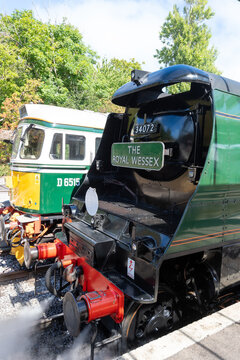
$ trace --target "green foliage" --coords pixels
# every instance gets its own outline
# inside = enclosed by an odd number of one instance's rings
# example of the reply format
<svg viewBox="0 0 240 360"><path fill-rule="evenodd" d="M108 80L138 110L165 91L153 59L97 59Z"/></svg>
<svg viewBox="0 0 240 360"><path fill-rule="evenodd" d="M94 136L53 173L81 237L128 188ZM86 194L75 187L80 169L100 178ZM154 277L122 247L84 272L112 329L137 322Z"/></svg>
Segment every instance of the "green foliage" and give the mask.
<svg viewBox="0 0 240 360"><path fill-rule="evenodd" d="M141 65L133 59L129 61L116 59L107 60L105 59L97 63L98 58L95 52L85 45L81 35L77 29L63 20L62 24L55 25L44 23L34 18L31 11L20 11L16 10L10 15L0 15L0 120L0 128L15 130L19 117L19 109L23 104L31 102L35 103L42 102L48 104L81 109L87 109L106 112L122 110L111 103L111 97L118 88L129 80L131 71L136 68L140 69ZM8 163L10 154L10 146L0 141L0 163Z"/></svg>
<svg viewBox="0 0 240 360"><path fill-rule="evenodd" d="M9 165L5 164L1 164L0 162L0 177L8 175L10 175L10 169Z"/></svg>
<svg viewBox="0 0 240 360"><path fill-rule="evenodd" d="M133 59L129 61L114 59L109 61L105 59L97 63L98 59L97 54L84 44L82 36L77 29L64 20L61 24L55 25L44 23L34 18L31 11L20 11L16 10L10 15L0 15L0 59L2 80L0 94L0 107L7 97L9 99L4 104L3 114L11 102L17 105L17 99L22 92L28 80L39 81L38 85L34 91L33 102L35 94L46 104L82 109L89 109L98 111L120 110L111 104L111 97L118 87L130 80L131 69L141 68L140 64ZM15 121L4 118L8 128L10 124L16 125Z"/></svg>
<svg viewBox="0 0 240 360"><path fill-rule="evenodd" d="M154 56L158 59L161 67L169 66L177 64L185 64L197 67L203 70L215 73L219 73L214 64L217 57L217 52L215 48L208 45L211 37L211 33L205 22L213 17L214 14L210 7L207 7L207 0L185 0L185 5L182 14L175 4L173 8L173 11L169 13L161 29L159 36L163 46Z"/></svg>
<svg viewBox="0 0 240 360"><path fill-rule="evenodd" d="M43 102L37 93L37 89L38 89L40 85L40 81L32 79L26 81L25 85L19 88L9 97L4 100L2 104L0 116L2 125L0 129L7 129L14 130L17 126L19 119L19 108L23 105L27 103L38 103ZM7 169L7 164L10 160L11 148L11 144L0 141L0 174L2 169L4 176Z"/></svg>
<svg viewBox="0 0 240 360"><path fill-rule="evenodd" d="M22 59L18 57L18 53L16 48L4 43L5 42L0 42L0 105L4 99L18 89L19 86L23 85L26 78L26 62Z"/></svg>
<svg viewBox="0 0 240 360"><path fill-rule="evenodd" d="M41 83L37 80L30 79L26 81L24 86L20 88L11 95L11 97L5 99L2 104L0 116L2 120L2 129L9 129L14 130L17 126L19 118L19 108L23 105L27 103L38 103L43 102L37 93L37 90Z"/></svg>
<svg viewBox="0 0 240 360"><path fill-rule="evenodd" d="M12 146L12 144L3 142L4 141L0 141L0 165L2 165L4 169L4 165L7 165L9 163L11 154Z"/></svg>
<svg viewBox="0 0 240 360"><path fill-rule="evenodd" d="M120 107L115 105L111 103L111 98L115 91L121 86L127 82L130 81L131 71L135 69L141 69L141 64L134 59L127 61L123 59L118 59L114 58L110 60L104 59L97 65L96 69L92 75L88 85L88 90L89 98L88 96L89 107L93 110L103 112L117 112L124 111Z"/></svg>
<svg viewBox="0 0 240 360"><path fill-rule="evenodd" d="M11 16L0 16L0 30L2 43L7 46L10 51L13 71L9 84L10 88L7 94L8 97L11 92L16 91L18 86L23 84L26 78L36 79L41 81L41 85L38 90L40 96L46 104L51 104L65 106L80 107L79 101L85 101L79 94L83 89L86 77L93 71L93 67L97 58L96 53L83 44L82 36L76 28L68 24L64 21L59 25L44 24L40 21L35 19L31 11L19 11L15 10ZM15 80L20 79L19 85ZM0 58L1 56L1 47L0 49Z"/></svg>

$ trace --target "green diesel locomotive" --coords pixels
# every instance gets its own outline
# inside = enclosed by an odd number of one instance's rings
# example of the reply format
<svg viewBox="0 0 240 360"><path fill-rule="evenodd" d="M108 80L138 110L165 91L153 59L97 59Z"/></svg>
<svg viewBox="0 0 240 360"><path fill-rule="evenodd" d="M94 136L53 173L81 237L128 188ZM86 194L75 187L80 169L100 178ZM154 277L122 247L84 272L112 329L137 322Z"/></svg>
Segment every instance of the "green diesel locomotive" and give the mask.
<svg viewBox="0 0 240 360"><path fill-rule="evenodd" d="M8 244L11 248L11 253L15 255L20 264L23 264L23 245L26 240L31 243L45 241L47 236L53 232L62 221L61 207L63 201L68 202L76 186L82 181L90 166L99 145L108 114L84 110L79 110L41 104L26 104L20 108L20 121L14 139L10 166L11 170L11 175L7 177L7 185L11 189L10 200L0 205L0 247Z"/></svg>

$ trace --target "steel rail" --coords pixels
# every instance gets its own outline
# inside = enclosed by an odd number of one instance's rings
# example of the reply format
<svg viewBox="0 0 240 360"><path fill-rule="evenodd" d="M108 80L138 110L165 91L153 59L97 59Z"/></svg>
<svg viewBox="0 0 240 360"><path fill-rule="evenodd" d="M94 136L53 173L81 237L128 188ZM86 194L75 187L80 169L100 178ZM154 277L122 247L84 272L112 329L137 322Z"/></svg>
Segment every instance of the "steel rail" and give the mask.
<svg viewBox="0 0 240 360"><path fill-rule="evenodd" d="M40 265L33 269L29 269L14 271L9 271L5 273L1 273L0 276L0 284L11 281L15 280L24 279L30 279L35 277L37 275L46 272L46 270L52 265L46 264L48 265Z"/></svg>

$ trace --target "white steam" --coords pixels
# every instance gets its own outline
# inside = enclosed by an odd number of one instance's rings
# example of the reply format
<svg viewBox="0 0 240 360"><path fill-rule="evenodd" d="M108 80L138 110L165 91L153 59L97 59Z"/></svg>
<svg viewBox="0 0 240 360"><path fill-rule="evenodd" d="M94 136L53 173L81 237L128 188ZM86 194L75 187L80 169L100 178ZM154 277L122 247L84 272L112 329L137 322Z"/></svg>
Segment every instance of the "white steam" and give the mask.
<svg viewBox="0 0 240 360"><path fill-rule="evenodd" d="M73 346L62 354L57 357L57 360L85 360L90 359L90 351L91 351L89 343L90 343L91 337L91 328L90 326L86 326L81 332L74 342Z"/></svg>
<svg viewBox="0 0 240 360"><path fill-rule="evenodd" d="M68 350L59 355L56 360L89 360L91 355L91 345L90 345L92 333L91 332L91 325L87 325L80 333L78 337L76 338L72 347ZM104 347L100 349L95 349L94 354L94 360L114 360L116 353L116 344L114 345L109 345Z"/></svg>
<svg viewBox="0 0 240 360"><path fill-rule="evenodd" d="M0 360L25 360L30 358L27 354L27 349L31 342L31 338L35 325L42 315L43 311L50 305L51 300L46 300L34 308L26 307L22 309L17 317L3 320L0 321Z"/></svg>

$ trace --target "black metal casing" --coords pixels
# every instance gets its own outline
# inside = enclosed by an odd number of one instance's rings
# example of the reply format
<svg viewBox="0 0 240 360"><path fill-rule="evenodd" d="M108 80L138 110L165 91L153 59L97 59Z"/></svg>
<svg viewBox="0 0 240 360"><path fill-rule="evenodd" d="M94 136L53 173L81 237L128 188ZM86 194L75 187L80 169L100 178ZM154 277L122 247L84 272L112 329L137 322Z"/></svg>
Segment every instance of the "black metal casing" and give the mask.
<svg viewBox="0 0 240 360"><path fill-rule="evenodd" d="M77 209L76 214L70 215L72 222L64 224L70 246L79 256L85 256L89 264L97 269L124 292L128 298L140 303L153 303L157 301L159 290L159 281L164 282L167 277L172 278L168 270L177 271L169 266L164 268L165 253L184 213L187 204L195 192L199 175L205 162L209 144L212 124L212 104L211 93L212 89L226 90L240 95L239 86L233 81L184 65L178 65L151 73L137 73L132 75L132 81L117 90L112 99L113 103L126 107L126 114L110 114L107 121L100 146L86 178L72 199L72 203ZM164 168L158 172L115 167L111 163L111 148L113 143L129 142L132 137L136 143L140 141L162 141L169 152L165 157ZM85 195L89 187L96 189L99 201L97 214L92 217L86 212ZM150 121L157 123L157 133L144 135L134 135L132 131L134 124ZM167 86L182 82L191 82L191 90L174 95L161 91ZM206 255L204 251L195 254L192 258L196 263L201 262L205 255L209 257L209 263L218 269L219 253ZM134 261L134 278L129 277L128 268L129 259ZM189 170L194 169L194 178L191 182ZM159 273L163 263L163 275ZM231 256L226 251L225 258ZM184 255L192 255L190 251Z"/></svg>

